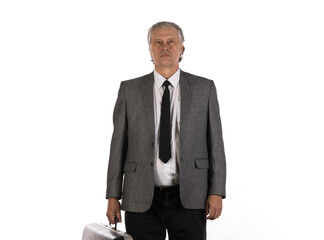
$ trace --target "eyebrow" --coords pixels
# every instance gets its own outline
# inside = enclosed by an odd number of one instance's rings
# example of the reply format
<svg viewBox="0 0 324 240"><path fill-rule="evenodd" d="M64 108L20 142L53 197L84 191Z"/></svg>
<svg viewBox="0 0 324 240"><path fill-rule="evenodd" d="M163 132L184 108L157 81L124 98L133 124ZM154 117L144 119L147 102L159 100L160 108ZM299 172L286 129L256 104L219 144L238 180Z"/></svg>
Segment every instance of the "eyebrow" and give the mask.
<svg viewBox="0 0 324 240"><path fill-rule="evenodd" d="M167 40L175 40L177 38L172 37L171 38L167 38ZM163 39L161 38L156 38L158 39L153 39L154 41L161 40Z"/></svg>

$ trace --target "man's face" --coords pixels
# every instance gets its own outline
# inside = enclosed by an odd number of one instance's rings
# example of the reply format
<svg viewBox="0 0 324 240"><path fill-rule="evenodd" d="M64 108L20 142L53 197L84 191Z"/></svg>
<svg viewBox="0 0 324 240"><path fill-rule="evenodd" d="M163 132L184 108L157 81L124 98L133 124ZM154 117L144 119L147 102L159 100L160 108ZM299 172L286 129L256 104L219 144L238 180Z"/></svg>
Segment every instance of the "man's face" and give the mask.
<svg viewBox="0 0 324 240"><path fill-rule="evenodd" d="M172 27L160 27L154 29L151 34L150 53L156 68L170 68L168 69L178 68L179 64L179 58L183 51L183 44L180 43L176 29Z"/></svg>

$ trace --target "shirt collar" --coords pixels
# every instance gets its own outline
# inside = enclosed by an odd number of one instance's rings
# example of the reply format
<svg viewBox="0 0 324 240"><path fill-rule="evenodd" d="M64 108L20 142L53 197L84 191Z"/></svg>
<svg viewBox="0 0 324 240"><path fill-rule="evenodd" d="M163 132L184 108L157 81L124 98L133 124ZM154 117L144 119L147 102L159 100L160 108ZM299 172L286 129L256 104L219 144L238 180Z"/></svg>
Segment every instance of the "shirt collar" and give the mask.
<svg viewBox="0 0 324 240"><path fill-rule="evenodd" d="M176 87L179 82L180 76L180 67L168 80L174 88ZM159 88L162 87L163 84L166 79L155 70L154 71L154 79L156 83Z"/></svg>

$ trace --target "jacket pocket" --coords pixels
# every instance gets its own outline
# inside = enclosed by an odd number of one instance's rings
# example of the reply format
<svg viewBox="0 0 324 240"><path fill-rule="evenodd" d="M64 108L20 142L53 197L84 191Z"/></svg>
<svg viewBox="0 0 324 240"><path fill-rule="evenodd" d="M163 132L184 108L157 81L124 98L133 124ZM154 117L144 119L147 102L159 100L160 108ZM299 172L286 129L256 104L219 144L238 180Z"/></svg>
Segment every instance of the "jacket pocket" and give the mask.
<svg viewBox="0 0 324 240"><path fill-rule="evenodd" d="M137 164L134 162L125 162L123 170L125 172L134 172L136 170Z"/></svg>
<svg viewBox="0 0 324 240"><path fill-rule="evenodd" d="M206 159L195 159L195 164L196 168L203 169L208 169L209 167L209 161L206 157Z"/></svg>

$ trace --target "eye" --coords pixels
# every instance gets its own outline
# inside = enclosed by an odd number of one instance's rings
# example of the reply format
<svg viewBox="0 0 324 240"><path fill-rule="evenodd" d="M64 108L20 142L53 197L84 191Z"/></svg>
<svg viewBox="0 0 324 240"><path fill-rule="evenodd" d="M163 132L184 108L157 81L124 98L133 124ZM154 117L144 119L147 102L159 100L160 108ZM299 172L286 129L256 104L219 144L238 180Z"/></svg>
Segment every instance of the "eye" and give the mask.
<svg viewBox="0 0 324 240"><path fill-rule="evenodd" d="M169 40L168 43L170 45L175 45L175 41L173 40Z"/></svg>
<svg viewBox="0 0 324 240"><path fill-rule="evenodd" d="M154 42L158 45L161 45L162 41L160 40L158 40Z"/></svg>

